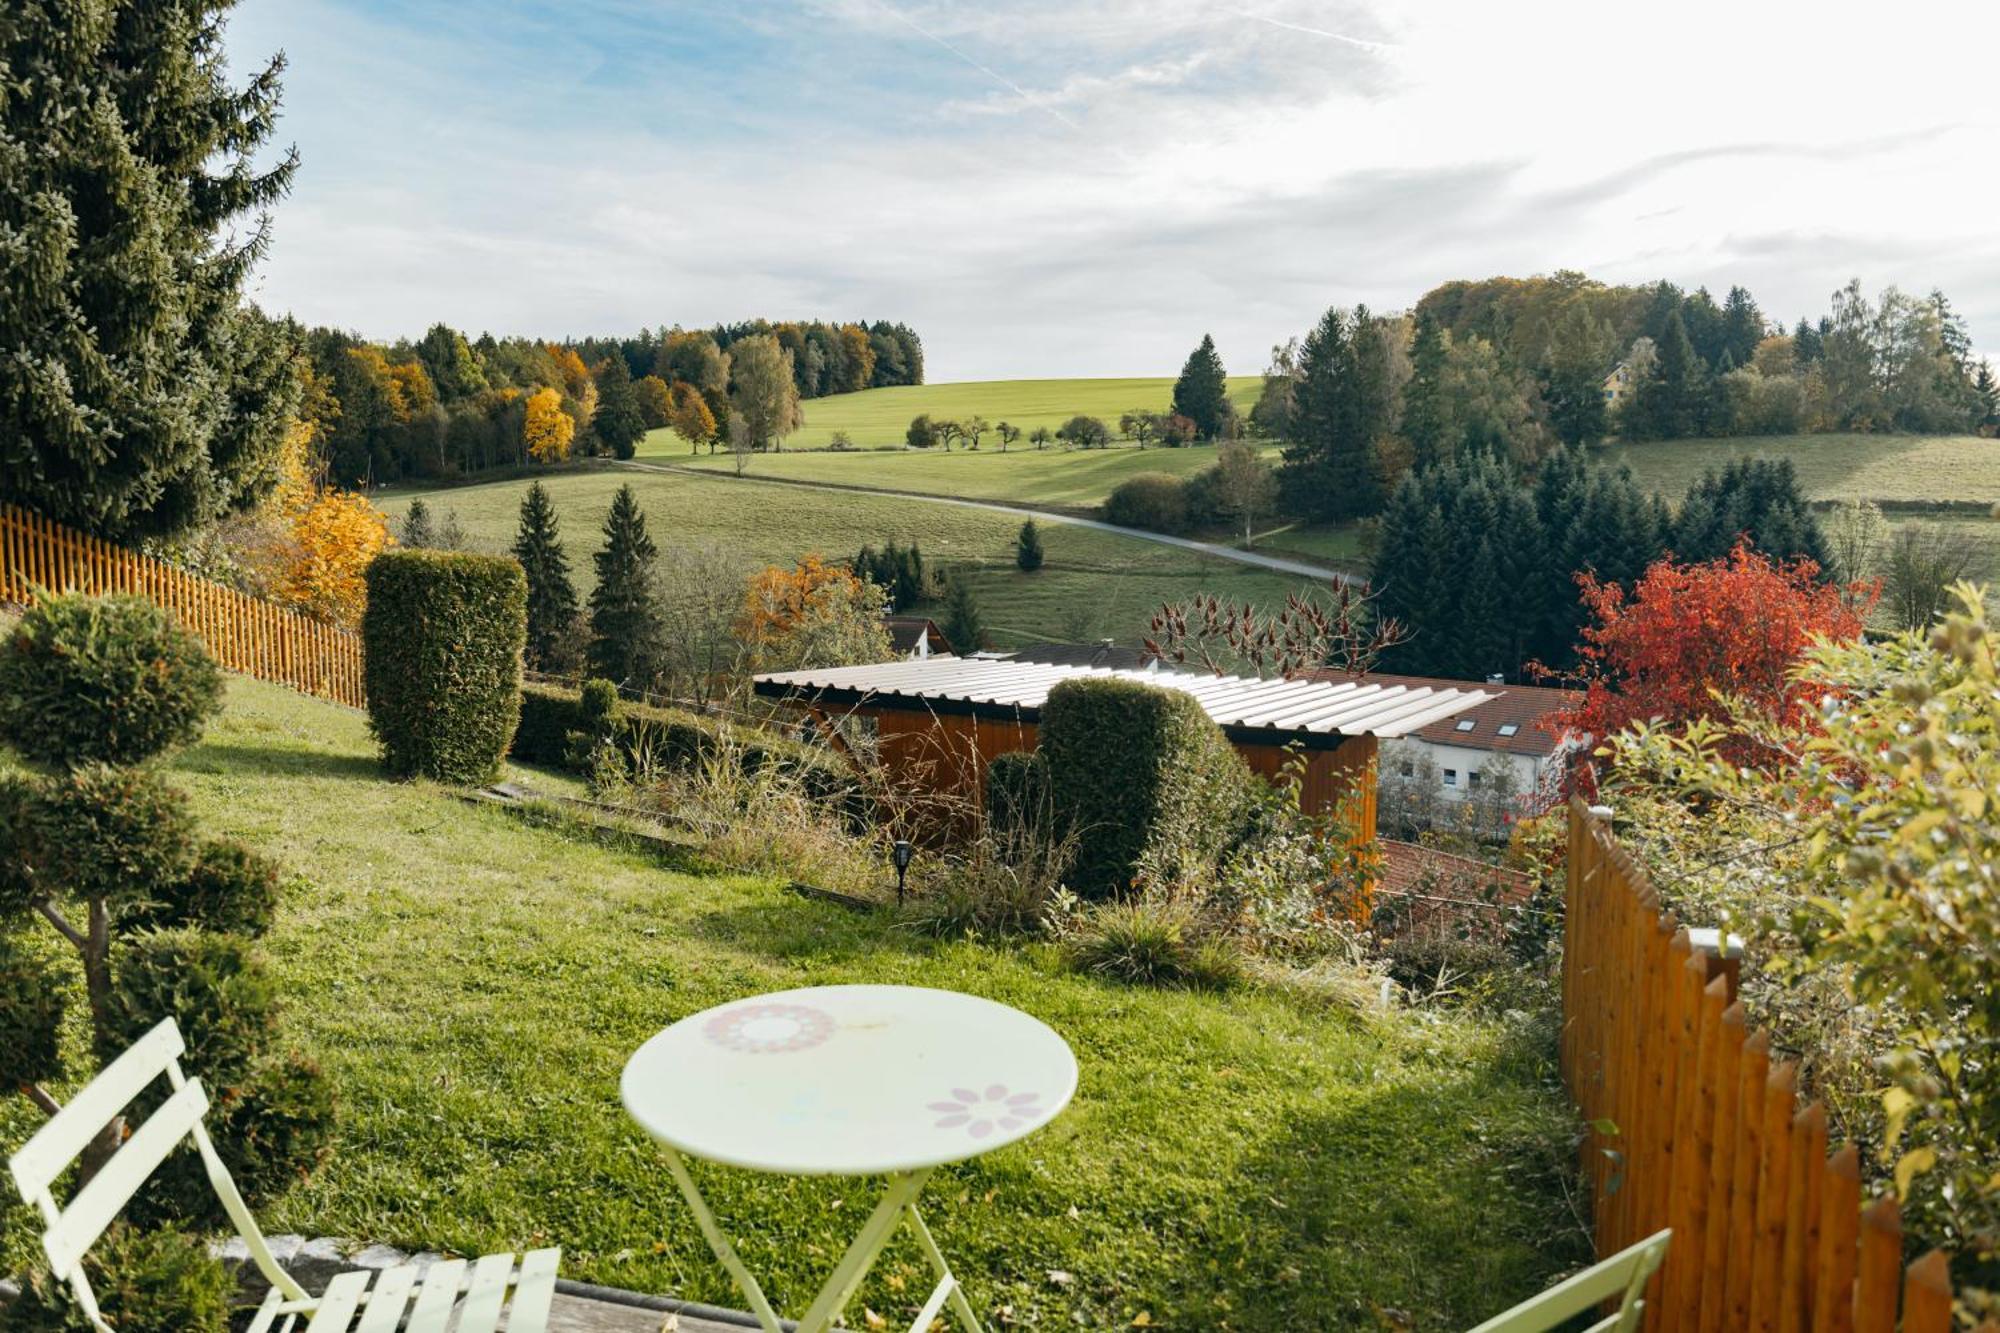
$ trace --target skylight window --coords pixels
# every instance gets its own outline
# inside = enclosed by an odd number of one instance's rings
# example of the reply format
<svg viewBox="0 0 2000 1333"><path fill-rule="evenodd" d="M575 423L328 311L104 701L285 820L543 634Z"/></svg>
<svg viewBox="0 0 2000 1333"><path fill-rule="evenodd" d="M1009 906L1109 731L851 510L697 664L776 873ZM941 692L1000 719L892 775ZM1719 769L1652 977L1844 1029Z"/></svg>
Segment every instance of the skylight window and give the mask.
<svg viewBox="0 0 2000 1333"><path fill-rule="evenodd" d="M1498 729L1498 735L1502 737L1510 737L1516 735L1519 730L1519 725L1514 723L1507 723L1501 725Z"/></svg>
<svg viewBox="0 0 2000 1333"><path fill-rule="evenodd" d="M1456 725L1456 730L1460 732L1468 732L1474 730L1476 726L1476 721L1469 719L1459 721Z"/></svg>

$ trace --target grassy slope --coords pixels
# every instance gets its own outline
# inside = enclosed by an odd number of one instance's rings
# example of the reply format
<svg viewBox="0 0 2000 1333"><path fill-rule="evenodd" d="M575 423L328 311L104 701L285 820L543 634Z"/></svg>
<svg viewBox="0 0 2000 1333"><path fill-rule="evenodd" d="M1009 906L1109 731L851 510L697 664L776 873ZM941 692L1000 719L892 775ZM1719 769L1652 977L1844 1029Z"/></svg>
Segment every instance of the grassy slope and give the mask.
<svg viewBox="0 0 2000 1333"><path fill-rule="evenodd" d="M960 420L978 414L994 424L1005 420L1027 431L1042 425L1054 430L1074 414L1101 416L1115 430L1120 414L1136 409L1165 411L1172 398L1173 377L1152 378L977 381L879 389L808 400L804 403L805 425L789 442L799 446L825 445L836 430L845 430L858 446L902 444L908 423L919 414ZM1230 397L1246 416L1262 389L1261 376L1233 376L1228 381ZM671 453L683 447L664 432L655 432L641 449Z"/></svg>
<svg viewBox="0 0 2000 1333"><path fill-rule="evenodd" d="M669 558L676 547L712 541L741 558L745 571L763 563L792 561L810 551L847 558L865 543L917 542L931 564L967 566L984 617L1000 646L1050 638L1109 637L1135 643L1159 604L1203 589L1277 605L1299 580L1133 538L1051 524L1043 525L1047 564L1035 574L1021 574L1012 564L1017 521L1001 515L868 495L818 492L803 488L637 471L562 473L547 478L581 587L591 584L589 553L598 548L602 523L618 485L629 481L638 493L653 535ZM454 510L474 546L497 551L512 543L524 481L511 481L426 493L435 515ZM383 508L399 520L411 493L384 498Z"/></svg>
<svg viewBox="0 0 2000 1333"><path fill-rule="evenodd" d="M995 442L989 442L978 451L792 452L754 457L747 474L1023 504L1033 507L1084 508L1098 506L1118 484L1143 471L1186 476L1215 463L1216 450L1209 447L1169 449L1121 446L1100 450L1032 449L1018 445L1003 455ZM725 455L660 454L659 460L733 473L733 459Z"/></svg>
<svg viewBox="0 0 2000 1333"><path fill-rule="evenodd" d="M1066 973L1046 951L923 942L883 921L796 899L767 881L670 873L639 857L463 804L441 789L380 779L361 716L239 679L224 717L172 767L211 832L243 837L298 872L269 946L290 1003L289 1032L336 1080L344 1122L335 1157L311 1182L264 1212L269 1227L470 1253L559 1242L568 1276L736 1304L656 1154L620 1111L615 1084L625 1056L658 1027L731 997L804 984L868 981L945 986L1013 1003L1055 1026L1078 1051L1083 1086L1066 1116L1032 1140L939 1174L926 1210L977 1304L1041 1328L1125 1326L1142 1310L1167 1328L1380 1328L1376 1308L1402 1309L1421 1328L1464 1327L1538 1288L1579 1251L1559 1190L1568 1120L1543 1051L1468 1020L1355 1019L1262 992L1221 998L1123 988ZM870 1184L706 1170L703 1188L774 1299L796 1311L872 1201ZM928 1287L913 1247L899 1242L862 1294L863 1304L907 1322ZM19 1142L32 1118L18 1098L0 1104L0 1152ZM26 1257L26 1214L12 1210L0 1266Z"/></svg>
<svg viewBox="0 0 2000 1333"><path fill-rule="evenodd" d="M1827 500L1863 498L1879 501L2000 501L2000 440L1963 436L1819 435L1675 440L1616 446L1606 451L1606 461L1627 463L1644 486L1659 490L1675 503L1704 471L1740 457L1779 456L1792 458L1803 488L1812 499Z"/></svg>

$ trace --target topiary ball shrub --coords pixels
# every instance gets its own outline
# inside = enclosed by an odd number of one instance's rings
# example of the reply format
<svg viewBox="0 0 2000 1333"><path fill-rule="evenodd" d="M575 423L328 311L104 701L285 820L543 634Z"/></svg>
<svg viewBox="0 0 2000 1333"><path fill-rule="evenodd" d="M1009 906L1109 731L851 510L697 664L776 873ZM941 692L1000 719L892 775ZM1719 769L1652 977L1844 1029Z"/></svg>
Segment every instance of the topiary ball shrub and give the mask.
<svg viewBox="0 0 2000 1333"><path fill-rule="evenodd" d="M33 869L32 850L33 815L36 808L33 784L19 775L0 774L0 923L13 922L40 896Z"/></svg>
<svg viewBox="0 0 2000 1333"><path fill-rule="evenodd" d="M364 679L371 725L390 773L464 784L485 783L495 776L519 722L522 658L526 637L526 582L521 566L514 559L427 550L399 550L378 555L367 570L367 608L363 618Z"/></svg>
<svg viewBox="0 0 2000 1333"><path fill-rule="evenodd" d="M281 867L237 841L225 840L205 844L189 874L181 881L160 890L150 899L136 905L120 919L122 924L132 928L168 928L186 926L256 938L268 932L275 918L280 889Z"/></svg>
<svg viewBox="0 0 2000 1333"><path fill-rule="evenodd" d="M0 928L0 1087L14 1088L53 1079L61 1073L60 1033L66 1006L66 989L44 953L36 947L39 942L22 932Z"/></svg>
<svg viewBox="0 0 2000 1333"><path fill-rule="evenodd" d="M113 957L113 979L100 1058L112 1059L166 1017L176 1019L187 1041L186 1066L218 1098L240 1083L265 1047L278 1008L276 988L248 940L238 936L181 928L138 933L123 943Z"/></svg>
<svg viewBox="0 0 2000 1333"><path fill-rule="evenodd" d="M1119 484L1106 499L1104 509L1107 520L1121 526L1140 528L1172 534L1185 531L1188 526L1188 509L1184 483L1177 477L1163 473L1139 473Z"/></svg>
<svg viewBox="0 0 2000 1333"><path fill-rule="evenodd" d="M41 778L28 797L26 822L28 862L43 893L83 899L102 898L115 903L136 903L156 896L166 886L183 882L194 866L194 824L182 794L145 768L114 768L95 764Z"/></svg>
<svg viewBox="0 0 2000 1333"><path fill-rule="evenodd" d="M118 1221L95 1242L82 1263L107 1322L121 1333L226 1333L236 1295L236 1280L200 1238L175 1229L143 1229ZM30 1270L18 1300L0 1307L0 1327L11 1333L93 1333L94 1326L75 1303L68 1283L56 1279L45 1267Z"/></svg>
<svg viewBox="0 0 2000 1333"><path fill-rule="evenodd" d="M1169 886L1209 870L1244 831L1252 809L1255 778L1199 704L1184 692L1119 679L1090 678L1065 681L1052 688L1040 715L1039 752L1047 766L1051 805L1078 840L1070 884L1084 898L1102 898L1126 892L1140 875Z"/></svg>
<svg viewBox="0 0 2000 1333"><path fill-rule="evenodd" d="M51 597L27 611L0 645L0 737L33 762L59 768L94 762L124 765L141 762L193 741L220 704L222 674L199 640L179 627L167 612L140 597Z"/></svg>

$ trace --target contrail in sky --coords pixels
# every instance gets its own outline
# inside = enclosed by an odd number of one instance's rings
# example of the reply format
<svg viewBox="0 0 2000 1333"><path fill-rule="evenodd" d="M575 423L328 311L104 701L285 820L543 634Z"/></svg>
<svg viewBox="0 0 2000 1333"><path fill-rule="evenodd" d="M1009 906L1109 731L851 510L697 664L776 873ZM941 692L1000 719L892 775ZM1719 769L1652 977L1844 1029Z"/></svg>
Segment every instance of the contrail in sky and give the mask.
<svg viewBox="0 0 2000 1333"><path fill-rule="evenodd" d="M1325 38L1348 44L1366 50L1387 52L1399 50L1398 45L1356 38L1348 35L1297 24L1246 11L1237 11L1239 16L1282 29Z"/></svg>
<svg viewBox="0 0 2000 1333"><path fill-rule="evenodd" d="M1023 87L976 60L965 52L934 33L924 28L892 6L884 4L878 6L913 31L942 48L966 64L1015 93L1029 107L1042 111L1073 131L1082 132L1082 126L1053 107L1038 101Z"/></svg>

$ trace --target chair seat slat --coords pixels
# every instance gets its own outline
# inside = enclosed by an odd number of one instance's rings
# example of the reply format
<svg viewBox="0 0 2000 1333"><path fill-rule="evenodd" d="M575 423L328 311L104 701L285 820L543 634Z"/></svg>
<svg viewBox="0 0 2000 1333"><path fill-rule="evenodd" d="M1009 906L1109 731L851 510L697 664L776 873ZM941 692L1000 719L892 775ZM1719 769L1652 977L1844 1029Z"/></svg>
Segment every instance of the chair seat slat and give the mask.
<svg viewBox="0 0 2000 1333"><path fill-rule="evenodd" d="M307 1328L305 1333L348 1333L350 1321L364 1294L372 1274L366 1270L342 1273L330 1282Z"/></svg>
<svg viewBox="0 0 2000 1333"><path fill-rule="evenodd" d="M466 1265L461 1259L436 1262L427 1270L417 1301L406 1328L406 1333L442 1333L457 1296Z"/></svg>
<svg viewBox="0 0 2000 1333"><path fill-rule="evenodd" d="M355 1333L395 1333L418 1275L415 1265L403 1264L383 1271L377 1278Z"/></svg>
<svg viewBox="0 0 2000 1333"><path fill-rule="evenodd" d="M483 1257L475 1264L460 1314L458 1333L493 1333L503 1306L514 1263L512 1255L503 1253Z"/></svg>
<svg viewBox="0 0 2000 1333"><path fill-rule="evenodd" d="M44 1235L44 1248L54 1272L67 1280L75 1264L166 1157L186 1137L209 1105L199 1081L189 1081L140 1126L76 1195Z"/></svg>
<svg viewBox="0 0 2000 1333"><path fill-rule="evenodd" d="M172 1019L162 1021L113 1061L24 1144L10 1159L10 1169L23 1196L31 1196L47 1189L114 1116L184 1051L184 1043Z"/></svg>
<svg viewBox="0 0 2000 1333"><path fill-rule="evenodd" d="M267 1291L265 1298L244 1333L267 1333L277 1317L279 1309L285 1298L283 1292L274 1287Z"/></svg>
<svg viewBox="0 0 2000 1333"><path fill-rule="evenodd" d="M1624 1332L1638 1326L1634 1317L1637 1293L1664 1258L1672 1232L1662 1231L1578 1273L1477 1327L1471 1333L1544 1333L1573 1316L1589 1312L1613 1297L1623 1298L1624 1309L1593 1327L1590 1333Z"/></svg>
<svg viewBox="0 0 2000 1333"><path fill-rule="evenodd" d="M558 1273L560 1249L546 1248L529 1252L523 1256L518 1283L508 1317L508 1333L545 1333Z"/></svg>

